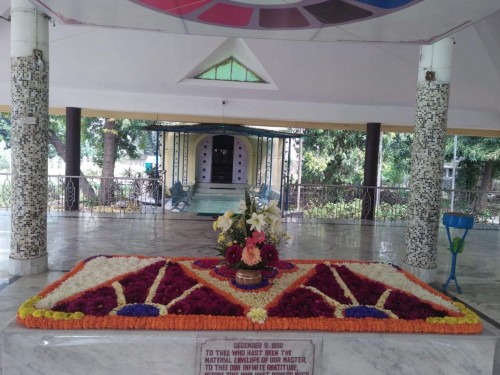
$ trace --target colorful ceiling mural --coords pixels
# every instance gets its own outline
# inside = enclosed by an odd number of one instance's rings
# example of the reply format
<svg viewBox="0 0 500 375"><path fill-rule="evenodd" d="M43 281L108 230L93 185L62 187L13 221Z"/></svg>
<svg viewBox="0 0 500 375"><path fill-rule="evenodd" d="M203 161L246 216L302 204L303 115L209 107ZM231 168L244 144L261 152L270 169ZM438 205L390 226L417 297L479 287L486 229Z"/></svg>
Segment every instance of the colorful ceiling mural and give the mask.
<svg viewBox="0 0 500 375"><path fill-rule="evenodd" d="M268 1L250 0L233 1L229 0L129 0L153 10L190 21L218 26L259 30L282 29L295 29L318 28L354 22L382 16L402 9L415 4L423 0L301 0L297 1L273 0Z"/></svg>

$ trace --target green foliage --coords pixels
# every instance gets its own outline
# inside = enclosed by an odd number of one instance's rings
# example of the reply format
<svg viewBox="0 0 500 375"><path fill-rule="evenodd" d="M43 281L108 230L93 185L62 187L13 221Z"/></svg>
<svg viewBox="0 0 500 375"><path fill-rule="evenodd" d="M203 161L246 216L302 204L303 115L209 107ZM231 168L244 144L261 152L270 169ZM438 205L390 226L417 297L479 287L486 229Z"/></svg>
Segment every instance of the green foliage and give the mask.
<svg viewBox="0 0 500 375"><path fill-rule="evenodd" d="M362 200L358 199L348 202L339 202L337 203L329 202L321 206L310 207L304 210L304 216L312 218L325 218L348 219L359 219L361 214L361 208Z"/></svg>
<svg viewBox="0 0 500 375"><path fill-rule="evenodd" d="M302 176L302 183L343 184L361 184L363 180L364 150L365 144L365 133L352 131L339 131L316 129L306 129L303 137L304 154Z"/></svg>
<svg viewBox="0 0 500 375"><path fill-rule="evenodd" d="M309 129L304 132L303 183L342 184L362 185L364 176L365 133L351 131L314 130ZM383 133L382 139L383 145L382 181L385 186L406 186L411 166L411 151L413 135L408 133Z"/></svg>
<svg viewBox="0 0 500 375"><path fill-rule="evenodd" d="M454 237L452 241L452 245L450 251L453 253L462 253L465 247L465 243L463 242L462 241L461 237L457 237L459 236L455 237Z"/></svg>
<svg viewBox="0 0 500 375"><path fill-rule="evenodd" d="M0 150L0 171L6 172L9 171L10 167L10 162L9 158L6 153L5 150Z"/></svg>
<svg viewBox="0 0 500 375"><path fill-rule="evenodd" d="M145 131L142 133L144 133L139 139L139 141L138 145L139 149L144 150L144 154L149 155L154 155L156 151L157 133L152 131Z"/></svg>
<svg viewBox="0 0 500 375"><path fill-rule="evenodd" d="M469 137L461 136L457 138L457 158L459 162L457 167L458 169L456 185L457 189L477 189L482 178L489 180L500 177L500 138L476 137ZM453 157L454 137L451 136L446 139L446 160L452 161ZM486 162L492 162L493 165L490 176L484 175Z"/></svg>
<svg viewBox="0 0 500 375"><path fill-rule="evenodd" d="M9 153L10 145L10 130L11 124L10 119L10 115L6 113L0 113L0 171L9 171L10 167L10 151Z"/></svg>
<svg viewBox="0 0 500 375"><path fill-rule="evenodd" d="M161 201L162 193L163 189L162 184L160 180L158 180L159 176L159 172L157 167L153 167L145 171L148 178L146 182L145 191L153 198L154 198L157 203Z"/></svg>
<svg viewBox="0 0 500 375"><path fill-rule="evenodd" d="M355 199L350 201L329 202L319 206L311 206L304 210L304 215L309 218L328 219L352 219L359 220L361 216L362 199ZM381 203L376 213L376 220L380 220L401 221L406 220L407 214L407 208L406 204L395 204Z"/></svg>
<svg viewBox="0 0 500 375"><path fill-rule="evenodd" d="M151 132L145 131L141 128L151 122L136 120L120 119L116 121L117 150L116 148L115 160L126 155L132 159L137 158L146 149L154 153L154 145L155 139ZM82 157L89 157L98 165L102 168L103 149L104 119L100 118L88 118L84 117L82 120L82 132L81 153ZM49 116L49 131L54 134L63 142L65 142L66 132L66 116ZM6 148L10 148L10 141L11 127L10 114L6 113L0 113L0 141L5 141ZM49 144L49 159L58 156L53 146Z"/></svg>
<svg viewBox="0 0 500 375"><path fill-rule="evenodd" d="M115 161L122 157L127 156L131 159L137 159L147 146L150 144L151 134L142 128L151 123L146 121L123 119L116 119L115 128L113 132L116 136L116 142ZM91 158L93 162L102 168L103 164L104 146L104 137L105 131L104 126L105 122L105 118L82 118L82 155Z"/></svg>
<svg viewBox="0 0 500 375"><path fill-rule="evenodd" d="M11 125L10 114L6 113L0 113L0 141L4 140L5 144L5 148L10 148L10 133Z"/></svg>
<svg viewBox="0 0 500 375"><path fill-rule="evenodd" d="M395 204L381 203L378 208L376 215L376 220L389 221L403 221L407 219L407 212L408 212L406 204Z"/></svg>
<svg viewBox="0 0 500 375"><path fill-rule="evenodd" d="M325 172L328 167L328 165L331 160L330 156L326 156L320 155L312 151L305 151L303 154L303 170L302 181L306 181L309 183L324 183L325 179Z"/></svg>
<svg viewBox="0 0 500 375"><path fill-rule="evenodd" d="M5 182L4 178L0 181L1 185L0 192L0 207L10 207L11 199L12 186L9 182Z"/></svg>
<svg viewBox="0 0 500 375"><path fill-rule="evenodd" d="M480 163L464 159L458 163L456 180L455 187L457 189L473 190L473 189L477 188L483 169L482 163Z"/></svg>
<svg viewBox="0 0 500 375"><path fill-rule="evenodd" d="M137 172L135 171L130 167L123 171L123 177L130 178L134 178L139 179L144 178L142 172ZM148 176L149 178L149 174L147 174Z"/></svg>
<svg viewBox="0 0 500 375"><path fill-rule="evenodd" d="M53 133L59 139L64 143L66 138L66 116L49 116L49 132ZM49 141L48 150L48 158L51 159L58 155L53 145Z"/></svg>
<svg viewBox="0 0 500 375"><path fill-rule="evenodd" d="M411 167L411 150L413 138L413 134L405 133L384 133L382 138L383 146L382 180L384 186L404 186L408 180Z"/></svg>
<svg viewBox="0 0 500 375"><path fill-rule="evenodd" d="M304 133L303 172L303 183L324 184L362 184L363 180L364 156L364 132L355 132L307 129ZM468 137L458 137L458 155L459 163L456 184L457 189L473 190L479 188L481 180L488 181L500 177L500 138ZM383 144L382 185L387 186L406 186L408 181L411 167L411 153L413 134L407 133L384 133L382 139ZM451 161L453 154L453 137L448 137L446 144L446 160ZM488 175L487 163L492 163L491 175Z"/></svg>

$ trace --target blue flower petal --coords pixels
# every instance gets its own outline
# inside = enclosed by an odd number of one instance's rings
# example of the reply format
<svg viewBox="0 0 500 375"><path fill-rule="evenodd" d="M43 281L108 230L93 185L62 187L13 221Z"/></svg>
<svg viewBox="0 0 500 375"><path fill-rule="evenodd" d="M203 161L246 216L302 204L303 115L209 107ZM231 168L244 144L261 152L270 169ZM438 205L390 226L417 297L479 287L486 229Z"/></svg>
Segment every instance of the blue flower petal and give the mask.
<svg viewBox="0 0 500 375"><path fill-rule="evenodd" d="M148 317L155 317L159 315L159 310L156 306L145 304L133 304L125 306L117 312L117 315L122 316Z"/></svg>
<svg viewBox="0 0 500 375"><path fill-rule="evenodd" d="M267 278L265 277L263 277L260 283L253 285L242 285L237 283L235 279L232 279L231 281L232 285L233 285L240 289L245 290L253 290L263 288L269 285L269 282Z"/></svg>
<svg viewBox="0 0 500 375"><path fill-rule="evenodd" d="M347 318L372 318L385 319L389 316L384 312L377 309L373 307L367 306L352 306L344 310L344 316Z"/></svg>

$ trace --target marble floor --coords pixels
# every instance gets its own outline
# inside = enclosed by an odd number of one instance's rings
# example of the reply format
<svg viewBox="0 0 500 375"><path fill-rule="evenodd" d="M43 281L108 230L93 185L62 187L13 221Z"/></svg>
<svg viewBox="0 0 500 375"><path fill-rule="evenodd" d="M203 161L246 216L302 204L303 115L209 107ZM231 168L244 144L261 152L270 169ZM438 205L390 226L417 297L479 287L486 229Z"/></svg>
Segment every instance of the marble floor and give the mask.
<svg viewBox="0 0 500 375"><path fill-rule="evenodd" d="M189 202L189 206L185 206L183 211L188 212L204 214L204 215L211 214L218 214L222 215L225 211L230 210L237 212L239 205L240 197L219 197L221 196L212 197L208 200L203 197L200 198L195 195L191 201Z"/></svg>
<svg viewBox="0 0 500 375"><path fill-rule="evenodd" d="M21 302L40 291L43 287L70 269L81 259L100 254L129 254L206 257L215 255L214 245L217 234L212 230L212 218L187 213L160 215L103 215L75 214L69 215L50 213L48 217L48 238L49 272L33 276L14 277L8 274L8 259L10 248L10 212L0 210L0 328L11 320ZM286 223L286 228L294 237L281 252L282 258L295 259L352 259L382 261L402 265L404 257L406 227L400 224L300 223ZM494 330L500 329L500 229L496 226L476 226L468 235L464 252L458 256L456 274L463 293L458 295L453 284L449 288L449 293L467 304L480 313L486 323ZM438 246L438 271L439 281L434 287L439 288L446 280L450 271L451 256L447 248L446 231L441 227Z"/></svg>
<svg viewBox="0 0 500 375"><path fill-rule="evenodd" d="M8 275L8 257L10 249L10 215L8 211L0 211L0 327L13 315L18 305L16 301L35 293L45 284L58 277L61 273L70 270L80 259L101 254L130 254L207 257L215 255L214 245L217 234L212 230L212 218L185 213L163 215L100 215L79 214L68 215L52 213L48 217L48 237L49 273L36 276L14 277ZM402 265L405 247L405 226L383 224L369 225L341 223L287 223L286 228L294 238L282 251L282 257L292 259L350 259L382 261ZM463 292L459 295L451 283L449 292L500 325L500 229L496 226L475 227L467 237L465 251L458 256L456 275ZM436 288L446 281L450 271L451 256L447 248L446 231L441 227L438 246L438 267L439 283Z"/></svg>

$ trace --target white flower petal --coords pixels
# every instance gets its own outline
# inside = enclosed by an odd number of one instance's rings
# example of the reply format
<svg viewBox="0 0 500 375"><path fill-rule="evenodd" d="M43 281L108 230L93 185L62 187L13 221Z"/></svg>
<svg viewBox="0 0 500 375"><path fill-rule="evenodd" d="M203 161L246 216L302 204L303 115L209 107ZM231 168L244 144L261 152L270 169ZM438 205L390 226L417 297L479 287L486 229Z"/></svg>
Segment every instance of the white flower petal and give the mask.
<svg viewBox="0 0 500 375"><path fill-rule="evenodd" d="M226 214L225 213L223 217L222 215L219 219L217 224L217 228L221 229L223 233L227 232L231 227L234 221L229 218L231 216L226 216Z"/></svg>
<svg viewBox="0 0 500 375"><path fill-rule="evenodd" d="M244 213L247 209L246 201L244 200L240 200L239 202L239 206L238 208L241 213Z"/></svg>
<svg viewBox="0 0 500 375"><path fill-rule="evenodd" d="M278 205L278 201L276 200L271 200L268 206L265 211L274 216L281 216L281 211L279 207L276 205Z"/></svg>
<svg viewBox="0 0 500 375"><path fill-rule="evenodd" d="M258 214L254 212L253 214L252 212L252 217L245 222L248 222L246 223L251 225L251 230L252 230L262 231L263 226L266 225L265 218L266 217L262 214Z"/></svg>

